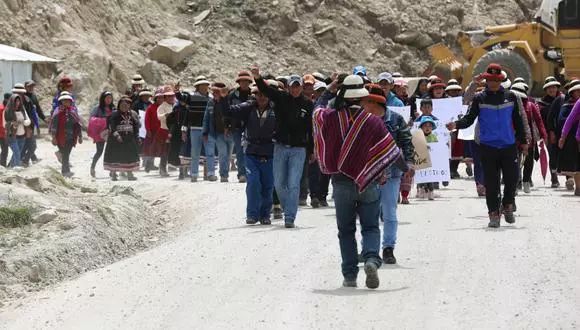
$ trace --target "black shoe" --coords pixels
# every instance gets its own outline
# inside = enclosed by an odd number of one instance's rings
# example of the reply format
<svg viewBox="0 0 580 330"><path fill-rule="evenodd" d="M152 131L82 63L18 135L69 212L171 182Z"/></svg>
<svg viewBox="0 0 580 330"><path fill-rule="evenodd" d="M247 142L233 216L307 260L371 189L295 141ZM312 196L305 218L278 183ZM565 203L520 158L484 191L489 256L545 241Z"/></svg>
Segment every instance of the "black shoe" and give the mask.
<svg viewBox="0 0 580 330"><path fill-rule="evenodd" d="M452 172L451 173L451 179L458 179L460 178L460 174L456 171Z"/></svg>
<svg viewBox="0 0 580 330"><path fill-rule="evenodd" d="M473 177L473 167L470 165L466 167L466 173L468 176L469 177Z"/></svg>
<svg viewBox="0 0 580 330"><path fill-rule="evenodd" d="M355 279L344 279L343 283L343 287L349 287L356 288L357 286L357 280Z"/></svg>
<svg viewBox="0 0 580 330"><path fill-rule="evenodd" d="M500 212L493 212L489 214L489 222L488 227L493 228L499 228L500 226L500 221L501 217L499 213Z"/></svg>
<svg viewBox="0 0 580 330"><path fill-rule="evenodd" d="M443 186L445 187L449 186L449 182L443 182Z"/></svg>
<svg viewBox="0 0 580 330"><path fill-rule="evenodd" d="M283 217L283 212L281 208L279 207L274 207L273 212L273 218L276 220L282 219Z"/></svg>
<svg viewBox="0 0 580 330"><path fill-rule="evenodd" d="M517 183L517 190L523 190L523 184L521 181Z"/></svg>
<svg viewBox="0 0 580 330"><path fill-rule="evenodd" d="M285 222L285 228L295 228L295 224L292 222Z"/></svg>
<svg viewBox="0 0 580 330"><path fill-rule="evenodd" d="M551 186L551 188L559 188L560 186L560 184L558 180L553 180Z"/></svg>
<svg viewBox="0 0 580 330"><path fill-rule="evenodd" d="M320 206L320 201L316 198L311 198L311 207L314 208L319 208Z"/></svg>
<svg viewBox="0 0 580 330"><path fill-rule="evenodd" d="M515 215L514 216L515 209L513 205L506 205L503 210L504 217L506 222L509 224L513 224L516 222Z"/></svg>
<svg viewBox="0 0 580 330"><path fill-rule="evenodd" d="M396 264L396 259L393 253L394 252L394 248L385 248L382 253L383 261L386 264Z"/></svg>
<svg viewBox="0 0 580 330"><path fill-rule="evenodd" d="M271 222L270 218L264 218L259 221L261 224L262 225L271 225Z"/></svg>
<svg viewBox="0 0 580 330"><path fill-rule="evenodd" d="M133 174L132 172L129 172L127 175L128 180L131 181L137 181L137 179Z"/></svg>
<svg viewBox="0 0 580 330"><path fill-rule="evenodd" d="M371 289L375 289L379 287L380 281L378 275L378 268L374 263L370 262L366 262L364 268L364 270L366 274L366 284L367 288Z"/></svg>
<svg viewBox="0 0 580 330"><path fill-rule="evenodd" d="M329 205L327 201L325 200L320 200L320 207L329 207Z"/></svg>
<svg viewBox="0 0 580 330"><path fill-rule="evenodd" d="M248 217L246 220L246 224L251 225L257 224L258 223L258 219L256 218Z"/></svg>
<svg viewBox="0 0 580 330"><path fill-rule="evenodd" d="M96 173L95 168L91 167L90 172L91 177L94 178L96 177Z"/></svg>

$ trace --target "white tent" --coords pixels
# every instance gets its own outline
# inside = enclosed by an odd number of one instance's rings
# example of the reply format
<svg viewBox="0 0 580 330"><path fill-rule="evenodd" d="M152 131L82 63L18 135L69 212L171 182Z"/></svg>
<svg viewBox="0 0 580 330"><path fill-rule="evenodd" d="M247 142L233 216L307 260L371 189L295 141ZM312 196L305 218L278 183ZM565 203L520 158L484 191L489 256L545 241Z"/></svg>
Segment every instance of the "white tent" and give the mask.
<svg viewBox="0 0 580 330"><path fill-rule="evenodd" d="M61 61L6 45L0 44L0 97L4 92L9 93L14 85L17 83L23 83L32 78L32 65L35 63L55 63Z"/></svg>

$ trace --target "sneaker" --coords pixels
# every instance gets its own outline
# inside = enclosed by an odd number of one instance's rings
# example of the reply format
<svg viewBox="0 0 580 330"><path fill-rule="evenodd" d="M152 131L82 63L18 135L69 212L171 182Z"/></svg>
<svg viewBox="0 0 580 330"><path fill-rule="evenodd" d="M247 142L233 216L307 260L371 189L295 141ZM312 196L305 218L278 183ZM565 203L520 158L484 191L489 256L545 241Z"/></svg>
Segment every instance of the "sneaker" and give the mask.
<svg viewBox="0 0 580 330"><path fill-rule="evenodd" d="M405 205L409 205L410 203L409 199L407 198L409 197L403 197L401 201L401 204Z"/></svg>
<svg viewBox="0 0 580 330"><path fill-rule="evenodd" d="M281 208L282 207L276 206L273 209L273 218L276 220L282 219L283 217L283 212Z"/></svg>
<svg viewBox="0 0 580 330"><path fill-rule="evenodd" d="M247 177L243 175L238 178L240 184L241 183L246 183L247 181Z"/></svg>
<svg viewBox="0 0 580 330"><path fill-rule="evenodd" d="M137 181L137 179L132 172L129 172L127 175L128 180L131 181Z"/></svg>
<svg viewBox="0 0 580 330"><path fill-rule="evenodd" d="M320 201L316 198L311 198L311 207L316 209L320 207Z"/></svg>
<svg viewBox="0 0 580 330"><path fill-rule="evenodd" d="M190 182L192 183L196 183L198 180L198 176L191 176Z"/></svg>
<svg viewBox="0 0 580 330"><path fill-rule="evenodd" d="M217 176L213 175L210 176L209 175L207 180L211 182L216 182L218 180Z"/></svg>
<svg viewBox="0 0 580 330"><path fill-rule="evenodd" d="M375 289L379 287L380 281L378 275L378 268L374 263L367 261L365 264L364 269L366 276L366 284L367 288L371 289Z"/></svg>
<svg viewBox="0 0 580 330"><path fill-rule="evenodd" d="M327 201L325 200L320 200L320 207L329 207L329 205Z"/></svg>
<svg viewBox="0 0 580 330"><path fill-rule="evenodd" d="M394 248L392 248L388 247L388 248L383 249L382 254L383 262L386 264L396 264L396 259L393 253L394 252Z"/></svg>
<svg viewBox="0 0 580 330"><path fill-rule="evenodd" d="M456 171L452 172L451 173L451 179L459 179L461 177L459 173Z"/></svg>
<svg viewBox="0 0 580 330"><path fill-rule="evenodd" d="M473 168L471 164L467 164L469 165L466 165L466 173L468 176L469 177L473 177Z"/></svg>
<svg viewBox="0 0 580 330"><path fill-rule="evenodd" d="M427 194L427 195L428 200L432 200L431 201L435 199L435 195L434 191L429 191Z"/></svg>
<svg viewBox="0 0 580 330"><path fill-rule="evenodd" d="M499 228L500 226L500 216L498 212L491 212L489 215L490 223L489 221L488 227L491 228Z"/></svg>
<svg viewBox="0 0 580 330"><path fill-rule="evenodd" d="M295 228L295 226L294 222L285 222L285 228Z"/></svg>
<svg viewBox="0 0 580 330"><path fill-rule="evenodd" d="M523 189L524 193L529 194L531 191L531 183L529 182L524 182L523 185Z"/></svg>
<svg viewBox="0 0 580 330"><path fill-rule="evenodd" d="M90 171L90 175L93 179L94 178L96 177L96 173L95 168L91 168Z"/></svg>
<svg viewBox="0 0 580 330"><path fill-rule="evenodd" d="M299 206L307 206L307 200L305 199L301 199L299 202Z"/></svg>
<svg viewBox="0 0 580 330"><path fill-rule="evenodd" d="M346 279L346 277L343 281L343 287L347 287L356 288L357 286L357 280L355 279Z"/></svg>
<svg viewBox="0 0 580 330"><path fill-rule="evenodd" d="M257 218L249 217L246 220L246 224L251 225L257 224L258 223L258 219Z"/></svg>
<svg viewBox="0 0 580 330"><path fill-rule="evenodd" d="M259 221L261 224L262 225L271 225L271 222L270 218L264 218Z"/></svg>
<svg viewBox="0 0 580 330"><path fill-rule="evenodd" d="M225 183L229 182L229 178L227 177L221 177L220 180L221 183Z"/></svg>
<svg viewBox="0 0 580 330"><path fill-rule="evenodd" d="M574 181L571 177L570 179L567 179L566 184L566 189L570 191L574 190Z"/></svg>
<svg viewBox="0 0 580 330"><path fill-rule="evenodd" d="M517 221L516 220L514 215L515 209L513 205L506 205L505 207L504 205L503 213L505 220L508 224L513 224Z"/></svg>

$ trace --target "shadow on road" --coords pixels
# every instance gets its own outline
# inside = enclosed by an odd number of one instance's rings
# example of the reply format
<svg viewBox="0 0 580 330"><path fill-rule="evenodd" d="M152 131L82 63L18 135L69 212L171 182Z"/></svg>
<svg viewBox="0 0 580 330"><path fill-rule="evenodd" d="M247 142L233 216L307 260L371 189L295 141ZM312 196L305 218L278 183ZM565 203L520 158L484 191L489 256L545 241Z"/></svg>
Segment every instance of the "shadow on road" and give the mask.
<svg viewBox="0 0 580 330"><path fill-rule="evenodd" d="M380 289L376 290L359 289L353 288L348 288L342 287L332 290L324 290L316 289L312 291L314 294L318 294L332 296L358 296L378 294L392 293L406 290L411 287L406 286L397 289L383 290Z"/></svg>
<svg viewBox="0 0 580 330"><path fill-rule="evenodd" d="M527 227L504 226L503 226L499 228L479 227L461 228L451 229L447 230L450 231L473 231L482 230L490 232L500 232L512 230L527 230Z"/></svg>
<svg viewBox="0 0 580 330"><path fill-rule="evenodd" d="M253 231L249 233L253 233L251 234L259 233L275 231L288 231L288 232L304 230L314 229L317 227L303 227L298 225L294 228L285 228L283 224L279 226L263 226L263 228L267 228L268 229Z"/></svg>

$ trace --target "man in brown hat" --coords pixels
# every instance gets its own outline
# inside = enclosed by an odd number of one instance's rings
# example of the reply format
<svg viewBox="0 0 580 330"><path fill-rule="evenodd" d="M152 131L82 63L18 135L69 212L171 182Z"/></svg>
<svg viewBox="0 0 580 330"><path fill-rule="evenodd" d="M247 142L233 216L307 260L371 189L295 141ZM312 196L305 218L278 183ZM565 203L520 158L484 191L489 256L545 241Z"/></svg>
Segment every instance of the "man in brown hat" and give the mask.
<svg viewBox="0 0 580 330"><path fill-rule="evenodd" d="M239 120L233 119L232 126L233 130L232 135L234 143L234 148L236 155L236 165L238 173L237 176L240 183L245 183L247 179L245 164L245 157L242 145L242 133L245 123L243 120ZM251 91L249 86L254 82L251 72L245 70L239 72L236 81L238 87L230 92L227 98L228 104L233 105L238 105L249 100Z"/></svg>

